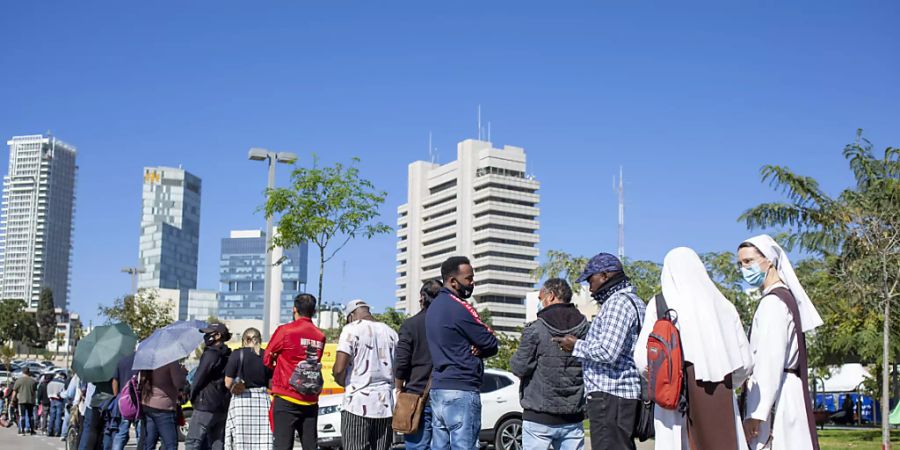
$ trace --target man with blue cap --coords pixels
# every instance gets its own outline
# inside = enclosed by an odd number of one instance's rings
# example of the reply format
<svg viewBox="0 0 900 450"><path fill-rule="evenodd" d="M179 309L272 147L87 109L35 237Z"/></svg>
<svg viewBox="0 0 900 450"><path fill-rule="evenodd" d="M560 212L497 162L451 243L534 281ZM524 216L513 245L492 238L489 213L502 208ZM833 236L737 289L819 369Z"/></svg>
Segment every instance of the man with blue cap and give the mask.
<svg viewBox="0 0 900 450"><path fill-rule="evenodd" d="M621 262L616 256L601 252L590 260L577 282L587 282L592 296L600 305L600 310L593 320L585 340L570 335L554 339L564 351L570 352L582 361L587 403L587 411L591 433L591 449L636 449L632 436L640 400L641 389L640 376L633 359L634 349L644 316L645 304L637 295L634 287L626 276Z"/></svg>

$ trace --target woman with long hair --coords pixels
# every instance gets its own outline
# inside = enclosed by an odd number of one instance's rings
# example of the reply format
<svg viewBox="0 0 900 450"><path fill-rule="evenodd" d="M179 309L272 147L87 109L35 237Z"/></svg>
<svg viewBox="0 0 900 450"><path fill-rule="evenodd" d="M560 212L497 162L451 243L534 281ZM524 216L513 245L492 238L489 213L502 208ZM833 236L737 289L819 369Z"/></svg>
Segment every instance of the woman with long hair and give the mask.
<svg viewBox="0 0 900 450"><path fill-rule="evenodd" d="M143 425L144 429L144 450L154 450L161 439L164 450L177 450L178 445L177 422L177 411L180 406L178 395L186 383L187 371L178 360L153 370L145 370L140 372L141 384Z"/></svg>
<svg viewBox="0 0 900 450"><path fill-rule="evenodd" d="M269 424L268 415L270 407L270 399L267 388L272 376L272 371L263 364L261 348L261 332L254 328L249 328L242 334L242 348L230 355L225 371L225 387L231 391L232 396L228 409L225 432L225 449L273 449L273 437Z"/></svg>

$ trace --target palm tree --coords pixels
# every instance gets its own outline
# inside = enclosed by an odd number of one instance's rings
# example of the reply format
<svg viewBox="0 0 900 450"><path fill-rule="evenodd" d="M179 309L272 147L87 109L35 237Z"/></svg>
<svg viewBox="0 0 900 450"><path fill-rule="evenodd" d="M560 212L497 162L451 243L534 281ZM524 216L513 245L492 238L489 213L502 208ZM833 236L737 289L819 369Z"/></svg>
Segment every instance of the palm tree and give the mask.
<svg viewBox="0 0 900 450"><path fill-rule="evenodd" d="M889 379L890 319L892 303L900 300L900 149L888 147L881 158L875 156L870 142L862 136L862 130L858 130L856 141L846 146L843 151L855 179L855 186L844 190L836 197L827 196L814 178L796 174L786 167L771 165L764 166L761 170L762 179L785 195L789 201L761 204L744 212L739 219L746 222L748 228L783 228L790 231L786 242L788 249L795 246L812 253L834 258L837 262L837 273L849 294L858 302L879 307L883 314L882 371L882 420L883 448L890 448L889 421Z"/></svg>

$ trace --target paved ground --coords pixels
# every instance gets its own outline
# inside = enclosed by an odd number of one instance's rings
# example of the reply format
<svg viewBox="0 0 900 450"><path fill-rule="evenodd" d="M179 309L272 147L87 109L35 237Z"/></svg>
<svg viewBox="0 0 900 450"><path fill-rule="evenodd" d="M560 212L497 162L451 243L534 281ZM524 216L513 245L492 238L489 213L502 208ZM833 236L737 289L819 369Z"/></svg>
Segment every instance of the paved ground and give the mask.
<svg viewBox="0 0 900 450"><path fill-rule="evenodd" d="M65 450L64 443L57 438L51 438L44 436L19 436L15 427L9 428L0 428L0 449L29 450ZM653 445L652 441L644 443L638 443L637 450L653 450ZM589 439L586 439L585 450L591 450ZM135 449L134 440L125 449ZM183 444L179 444L179 449L184 449ZM294 448L299 448L299 444Z"/></svg>

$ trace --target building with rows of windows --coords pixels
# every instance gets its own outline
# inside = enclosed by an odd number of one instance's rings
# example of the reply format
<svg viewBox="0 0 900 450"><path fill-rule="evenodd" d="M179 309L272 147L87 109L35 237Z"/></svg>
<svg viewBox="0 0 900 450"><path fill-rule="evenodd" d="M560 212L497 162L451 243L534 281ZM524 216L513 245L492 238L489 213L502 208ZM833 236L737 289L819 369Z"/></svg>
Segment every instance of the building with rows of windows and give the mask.
<svg viewBox="0 0 900 450"><path fill-rule="evenodd" d="M441 165L421 160L410 164L408 170L408 202L398 207L397 280L397 309L413 314L418 311L419 288L426 279L440 279L440 264L450 256L460 255L469 257L473 262L476 286L471 300L479 310L490 310L495 330L515 333L525 323L525 295L534 289L535 281L532 272L537 266L539 236L538 181L526 174L526 155L522 148L507 146L501 149L494 148L490 142L470 139L458 143L457 160Z"/></svg>
<svg viewBox="0 0 900 450"><path fill-rule="evenodd" d="M9 147L9 169L3 181L2 217L0 221L0 299L24 299L29 309L36 309L41 291L45 288L52 290L55 306L66 312L69 300L73 221L75 207L76 159L76 148L52 136L28 135L12 137L7 143Z"/></svg>

